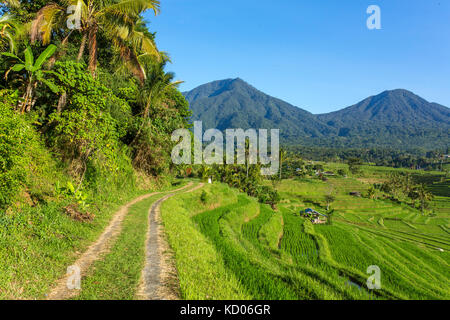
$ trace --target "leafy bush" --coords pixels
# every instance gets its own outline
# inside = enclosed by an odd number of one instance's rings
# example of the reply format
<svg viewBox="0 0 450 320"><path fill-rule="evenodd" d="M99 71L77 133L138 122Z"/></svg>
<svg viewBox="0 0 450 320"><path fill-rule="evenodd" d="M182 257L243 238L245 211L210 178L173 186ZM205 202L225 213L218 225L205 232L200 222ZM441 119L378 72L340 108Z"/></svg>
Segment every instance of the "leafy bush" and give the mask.
<svg viewBox="0 0 450 320"><path fill-rule="evenodd" d="M4 103L0 103L0 208L4 208L12 202L17 195L26 176L26 160L23 156L31 138L28 133L23 121L16 116L11 107Z"/></svg>
<svg viewBox="0 0 450 320"><path fill-rule="evenodd" d="M261 203L263 203L271 205L274 210L276 206L276 205L280 200L281 199L279 194L278 191L268 186L262 186L258 191L258 198Z"/></svg>
<svg viewBox="0 0 450 320"><path fill-rule="evenodd" d="M56 193L65 197L66 198L75 200L82 210L86 210L90 206L88 202L88 195L81 190L75 188L75 187L70 181L66 183L66 187L61 187L59 183L57 183L56 188Z"/></svg>
<svg viewBox="0 0 450 320"><path fill-rule="evenodd" d="M127 148L119 140L127 134L128 121L131 116L130 106L123 100L114 95L112 91L101 84L99 80L93 79L81 63L70 62L56 62L55 71L58 76L60 90L67 93L67 102L62 110L56 110L50 117L50 121L53 125L51 141L58 149L65 161L69 163L71 173L76 178L82 181L86 176L90 178L90 183L95 183L97 178L108 176L113 178L122 175L132 174L131 161L127 154Z"/></svg>
<svg viewBox="0 0 450 320"><path fill-rule="evenodd" d="M202 203L206 203L207 201L208 196L206 192L203 190L201 194L200 199Z"/></svg>
<svg viewBox="0 0 450 320"><path fill-rule="evenodd" d="M28 192L30 197L41 201L45 195L51 195L53 189L52 186L53 181L59 176L59 171L45 148L43 143L31 124L32 119L14 112L13 107L17 103L16 99L17 95L5 92L3 92L0 98L0 209L4 209L19 199L20 192L22 189Z"/></svg>

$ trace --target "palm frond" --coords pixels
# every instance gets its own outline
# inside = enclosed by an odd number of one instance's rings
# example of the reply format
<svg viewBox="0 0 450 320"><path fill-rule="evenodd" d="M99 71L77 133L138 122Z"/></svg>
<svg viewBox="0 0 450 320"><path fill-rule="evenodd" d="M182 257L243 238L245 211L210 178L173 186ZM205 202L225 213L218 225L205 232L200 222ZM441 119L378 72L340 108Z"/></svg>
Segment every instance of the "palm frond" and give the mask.
<svg viewBox="0 0 450 320"><path fill-rule="evenodd" d="M55 3L50 3L38 11L36 18L32 22L30 33L31 41L33 43L37 40L42 40L44 45L50 43L51 39L51 35L56 26L61 23L61 18L64 19L65 12L65 8Z"/></svg>
<svg viewBox="0 0 450 320"><path fill-rule="evenodd" d="M123 41L117 38L114 41L114 45L117 49L121 58L122 63L121 64L127 68L142 84L146 78L145 70L141 64L135 51L131 48Z"/></svg>
<svg viewBox="0 0 450 320"><path fill-rule="evenodd" d="M160 52L159 52L153 39L144 34L143 32L133 31L130 35L130 40L133 46L142 54L146 54L153 57L154 59L155 57L158 62L162 62L162 58Z"/></svg>
<svg viewBox="0 0 450 320"><path fill-rule="evenodd" d="M20 28L18 24L13 16L8 14L6 14L0 17L0 45L4 51L9 46L9 52L17 52L16 42L18 37L17 37L20 32Z"/></svg>
<svg viewBox="0 0 450 320"><path fill-rule="evenodd" d="M115 3L104 7L103 9L98 12L101 15L107 14L120 15L124 13L138 15L142 13L147 10L153 10L156 16L160 11L160 0L122 0Z"/></svg>
<svg viewBox="0 0 450 320"><path fill-rule="evenodd" d="M1 1L0 2L1 3L2 3L6 5L11 8L19 8L20 6L20 0L3 0Z"/></svg>

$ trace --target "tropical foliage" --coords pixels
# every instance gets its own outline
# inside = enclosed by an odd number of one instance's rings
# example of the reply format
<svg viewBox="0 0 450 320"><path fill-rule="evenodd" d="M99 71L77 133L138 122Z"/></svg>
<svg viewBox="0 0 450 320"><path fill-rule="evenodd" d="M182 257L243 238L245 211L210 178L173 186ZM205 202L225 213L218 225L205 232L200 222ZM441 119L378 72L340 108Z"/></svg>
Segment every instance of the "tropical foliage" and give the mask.
<svg viewBox="0 0 450 320"><path fill-rule="evenodd" d="M146 181L170 176L178 170L170 161L170 152L173 145L170 136L175 129L189 127L188 120L190 114L187 102L177 88L180 81L175 81L175 74L165 71L169 59L167 54L157 49L154 33L150 32L143 21L143 13L150 10L155 14L159 14L159 0L72 0L38 1L2 1L0 24L0 73L0 102L2 109L2 139L0 143L0 157L2 181L2 196L0 207L5 208L11 205L21 192L32 187L25 177L36 164L23 149L27 144L36 145L40 152L50 155L47 160L57 164L67 175L60 183L64 185L71 181L76 195L81 190L109 190L110 194L120 193L125 184L134 189L139 176ZM57 197L59 189L55 187L48 195ZM19 126L25 126L28 130L20 130Z"/></svg>
<svg viewBox="0 0 450 320"><path fill-rule="evenodd" d="M118 54L128 63L133 66L133 70L142 81L146 73L138 62L138 54L154 55L159 61L160 57L152 36L148 33L139 29L142 22L141 14L148 9L152 9L156 15L159 11L159 0L122 0L118 1L72 0L61 0L57 3L53 2L40 9L32 23L31 32L31 41L42 40L43 44L48 44L52 39L54 32L67 24L67 9L72 5L75 21L74 26L82 36L77 60L82 58L87 45L89 53L89 69L94 77L97 73L99 44L98 39L100 34L113 44ZM67 30L64 34L63 43L67 42L74 30Z"/></svg>

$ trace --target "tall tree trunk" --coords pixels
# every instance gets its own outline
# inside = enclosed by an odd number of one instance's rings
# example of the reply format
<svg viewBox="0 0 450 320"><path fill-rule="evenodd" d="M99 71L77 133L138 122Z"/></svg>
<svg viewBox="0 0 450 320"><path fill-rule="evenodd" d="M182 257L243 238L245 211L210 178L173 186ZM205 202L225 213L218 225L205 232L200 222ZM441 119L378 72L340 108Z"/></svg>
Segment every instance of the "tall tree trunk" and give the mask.
<svg viewBox="0 0 450 320"><path fill-rule="evenodd" d="M27 87L24 97L24 101L21 109L22 115L25 111L29 111L31 107L33 91L33 88L32 77L30 77Z"/></svg>
<svg viewBox="0 0 450 320"><path fill-rule="evenodd" d="M85 50L87 39L87 35L85 31L83 34L83 35L79 51L77 58L77 62L79 62L82 58Z"/></svg>
<svg viewBox="0 0 450 320"><path fill-rule="evenodd" d="M281 157L280 158L280 162L279 177L280 181L282 178L282 165L283 161Z"/></svg>
<svg viewBox="0 0 450 320"><path fill-rule="evenodd" d="M61 113L65 106L66 106L67 102L67 92L63 92L59 99L57 108L57 112L60 113Z"/></svg>
<svg viewBox="0 0 450 320"><path fill-rule="evenodd" d="M96 77L97 61L98 46L97 39L98 26L95 23L89 30L89 69L91 73L94 78Z"/></svg>

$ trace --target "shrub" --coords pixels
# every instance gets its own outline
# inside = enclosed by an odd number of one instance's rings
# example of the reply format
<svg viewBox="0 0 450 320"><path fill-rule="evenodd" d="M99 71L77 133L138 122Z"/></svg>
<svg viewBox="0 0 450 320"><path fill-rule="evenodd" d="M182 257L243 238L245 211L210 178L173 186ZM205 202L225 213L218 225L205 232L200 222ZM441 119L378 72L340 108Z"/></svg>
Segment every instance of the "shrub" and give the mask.
<svg viewBox="0 0 450 320"><path fill-rule="evenodd" d="M121 181L120 177L134 175L127 147L121 142L121 138L126 135L130 120L131 114L130 106L123 100L114 95L112 91L101 84L99 80L93 78L84 68L82 64L71 62L57 62L55 68L61 92L67 92L67 103L62 110L57 110L49 116L50 121L53 125L53 130L51 134L51 142L59 151L63 158L69 165L72 176L81 182L86 176L91 184L115 184Z"/></svg>
<svg viewBox="0 0 450 320"><path fill-rule="evenodd" d="M208 196L206 192L204 190L201 194L200 198L201 202L205 204L207 201Z"/></svg>
<svg viewBox="0 0 450 320"><path fill-rule="evenodd" d="M0 103L0 208L4 208L12 202L16 196L26 176L25 168L26 166L26 158L22 155L26 152L26 148L32 138L29 134L24 122L16 116L11 107L4 103Z"/></svg>
<svg viewBox="0 0 450 320"><path fill-rule="evenodd" d="M42 141L32 125L32 119L27 116L20 115L13 110L13 106L16 106L15 95L7 94L3 94L0 99L0 209L4 209L19 199L21 189L28 191L30 197L42 200L45 195L50 195L53 191L53 183L59 174L55 164L46 150Z"/></svg>
<svg viewBox="0 0 450 320"><path fill-rule="evenodd" d="M276 208L276 204L279 203L280 199L281 199L279 194L278 191L268 186L262 186L258 191L258 198L261 203L263 203L271 205L274 210Z"/></svg>

